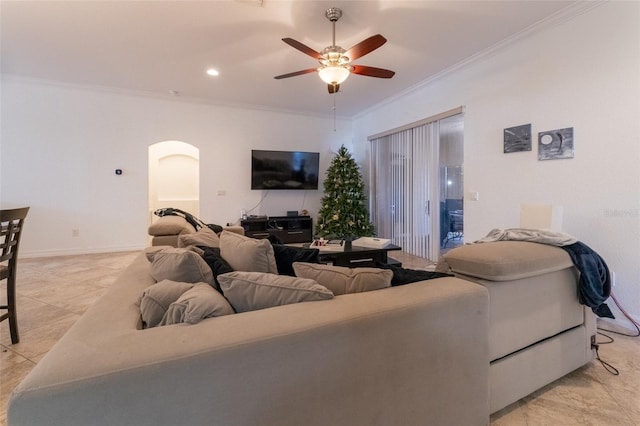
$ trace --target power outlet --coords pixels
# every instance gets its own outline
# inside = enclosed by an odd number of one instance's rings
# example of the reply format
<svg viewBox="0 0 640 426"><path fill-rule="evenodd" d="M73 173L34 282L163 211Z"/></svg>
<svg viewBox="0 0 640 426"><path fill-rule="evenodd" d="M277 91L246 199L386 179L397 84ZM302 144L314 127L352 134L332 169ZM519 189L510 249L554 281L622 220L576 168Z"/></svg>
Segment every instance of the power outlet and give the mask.
<svg viewBox="0 0 640 426"><path fill-rule="evenodd" d="M597 347L597 344L596 335L592 335L590 341L591 339L591 348Z"/></svg>
<svg viewBox="0 0 640 426"><path fill-rule="evenodd" d="M79 237L79 229L72 229L72 237Z"/></svg>

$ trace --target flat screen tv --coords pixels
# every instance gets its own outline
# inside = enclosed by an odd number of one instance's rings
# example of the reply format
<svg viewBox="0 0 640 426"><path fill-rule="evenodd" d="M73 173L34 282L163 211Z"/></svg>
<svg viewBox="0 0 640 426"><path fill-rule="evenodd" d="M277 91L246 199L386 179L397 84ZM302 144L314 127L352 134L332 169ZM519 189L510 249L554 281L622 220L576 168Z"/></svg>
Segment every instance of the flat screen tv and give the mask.
<svg viewBox="0 0 640 426"><path fill-rule="evenodd" d="M319 153L312 152L257 150L252 150L251 157L251 189L258 190L283 189L297 189L301 190L314 189L318 189L319 161Z"/></svg>

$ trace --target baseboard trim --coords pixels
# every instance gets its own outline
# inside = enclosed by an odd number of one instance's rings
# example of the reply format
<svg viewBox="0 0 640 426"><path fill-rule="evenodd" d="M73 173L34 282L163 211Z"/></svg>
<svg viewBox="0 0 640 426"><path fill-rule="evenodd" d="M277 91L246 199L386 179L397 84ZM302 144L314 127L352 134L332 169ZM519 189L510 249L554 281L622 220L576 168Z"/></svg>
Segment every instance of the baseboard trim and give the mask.
<svg viewBox="0 0 640 426"><path fill-rule="evenodd" d="M145 248L145 245L136 244L136 245L125 246L103 247L83 248L61 249L38 250L24 251L20 251L19 258L34 258L49 257L68 256L90 254L112 253L134 251L139 251Z"/></svg>

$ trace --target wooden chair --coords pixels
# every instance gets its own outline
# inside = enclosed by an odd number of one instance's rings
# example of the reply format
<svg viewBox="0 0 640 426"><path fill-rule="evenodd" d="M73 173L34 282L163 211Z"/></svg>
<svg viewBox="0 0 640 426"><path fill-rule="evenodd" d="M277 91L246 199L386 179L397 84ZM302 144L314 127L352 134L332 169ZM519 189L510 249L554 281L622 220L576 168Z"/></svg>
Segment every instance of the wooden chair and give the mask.
<svg viewBox="0 0 640 426"><path fill-rule="evenodd" d="M0 281L6 279L7 295L7 305L0 305L0 309L8 311L0 317L0 322L8 318L12 344L19 343L19 338L16 309L16 282L17 264L19 244L25 218L30 207L23 208L0 210Z"/></svg>

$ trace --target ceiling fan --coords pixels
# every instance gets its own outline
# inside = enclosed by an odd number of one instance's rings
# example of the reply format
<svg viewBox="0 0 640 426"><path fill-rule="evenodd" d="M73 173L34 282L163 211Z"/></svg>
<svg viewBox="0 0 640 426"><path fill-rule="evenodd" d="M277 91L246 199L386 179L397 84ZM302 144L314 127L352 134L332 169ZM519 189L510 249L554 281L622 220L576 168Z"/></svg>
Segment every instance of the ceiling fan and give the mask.
<svg viewBox="0 0 640 426"><path fill-rule="evenodd" d="M338 93L341 84L351 73L361 75L380 78L392 78L396 72L385 69L352 64L351 62L365 55L382 46L387 41L382 35L378 34L370 37L357 44L348 50L336 45L335 40L335 24L342 15L342 9L333 7L326 10L325 15L333 24L333 40L332 45L325 48L322 52L318 52L300 42L290 38L283 38L282 41L319 61L320 65L318 68L312 68L276 76L275 79L282 79L314 72L318 72L321 79L327 83L329 93Z"/></svg>

